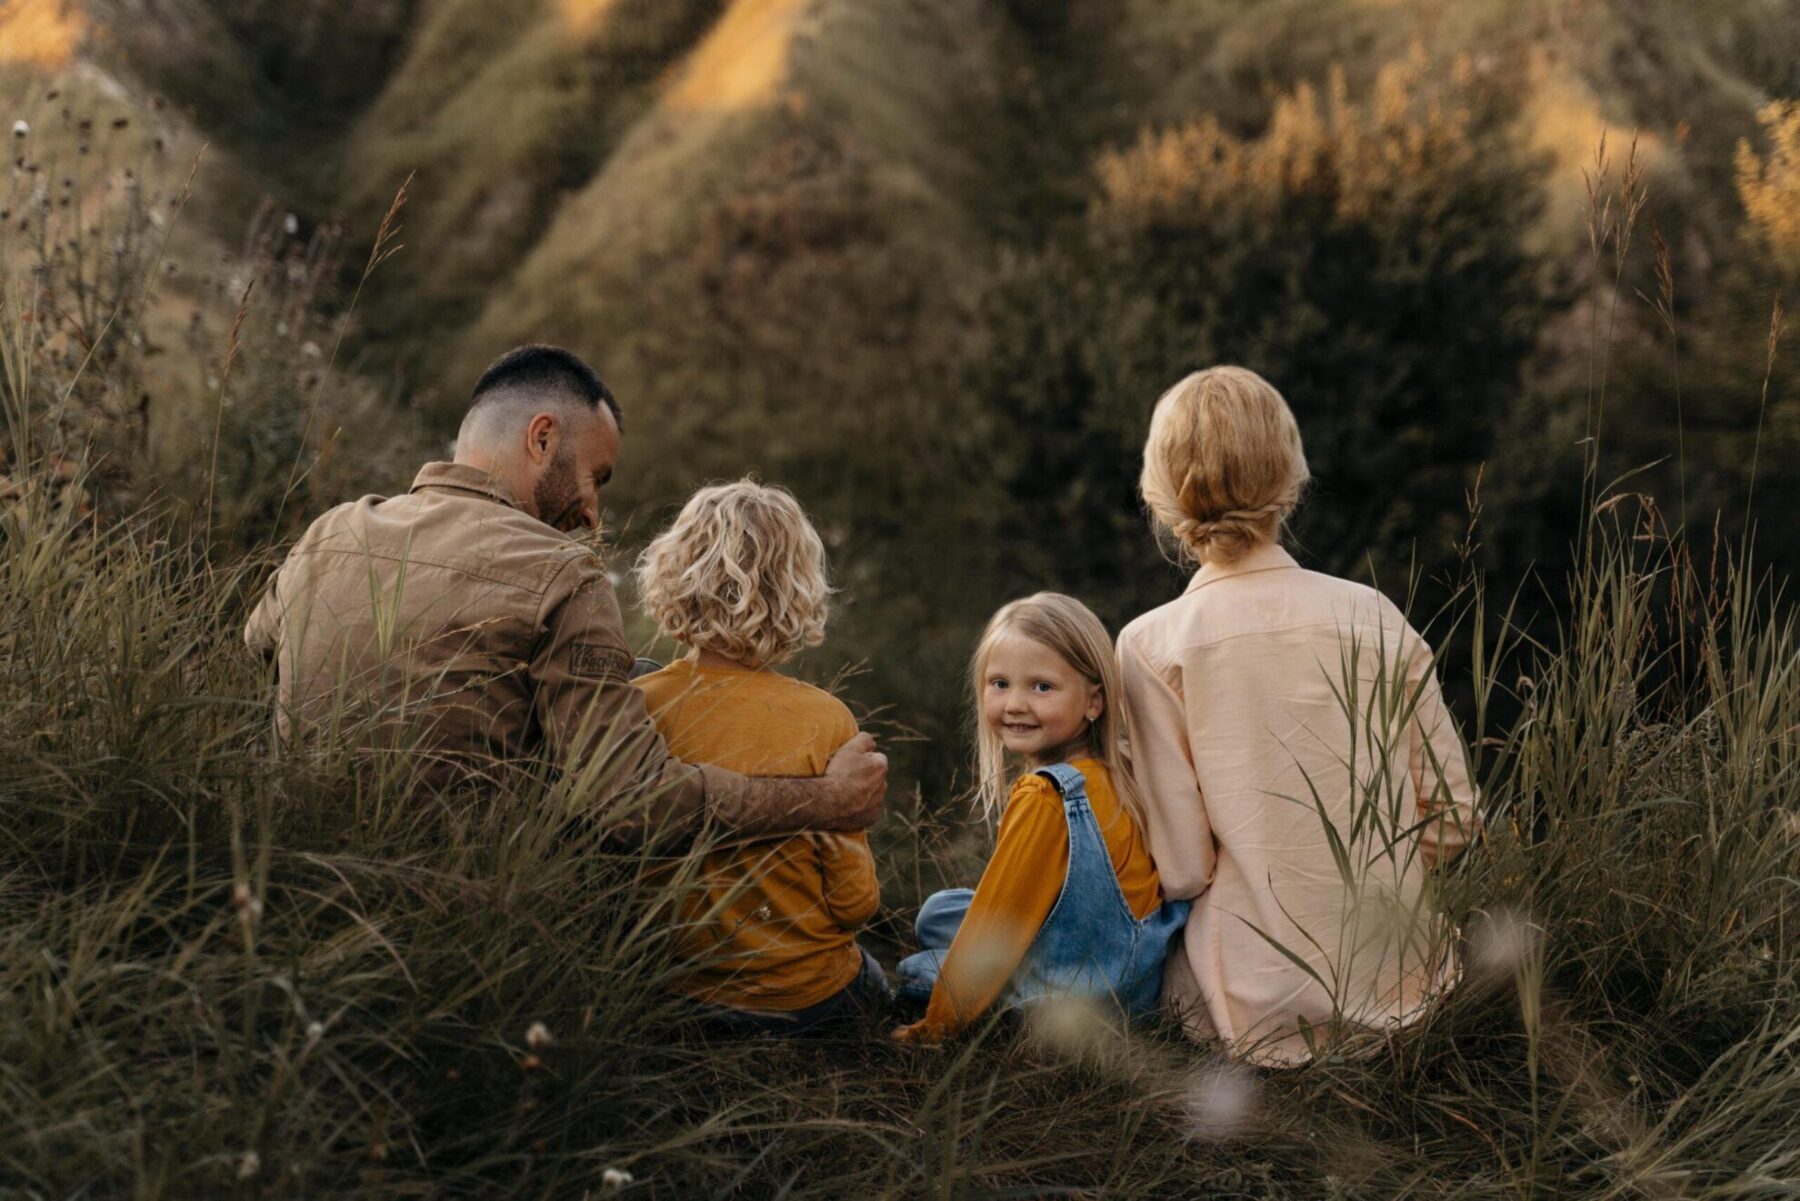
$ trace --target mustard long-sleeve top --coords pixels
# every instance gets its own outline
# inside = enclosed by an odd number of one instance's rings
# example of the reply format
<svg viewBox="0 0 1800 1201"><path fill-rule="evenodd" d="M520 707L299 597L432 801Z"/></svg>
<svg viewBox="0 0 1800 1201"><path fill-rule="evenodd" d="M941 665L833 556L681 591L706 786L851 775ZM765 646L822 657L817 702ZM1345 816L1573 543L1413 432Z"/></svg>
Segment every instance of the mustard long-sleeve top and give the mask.
<svg viewBox="0 0 1800 1201"><path fill-rule="evenodd" d="M789 1012L817 1004L848 985L863 965L853 935L879 908L878 881L871 852L864 834L817 831L735 845L709 852L678 910L692 971L675 986L682 994L710 1003L744 1009ZM858 732L854 717L840 701L824 691L770 669L702 666L684 659L636 681L671 752L684 762L712 764L750 776L815 776L823 774L832 754Z"/></svg>
<svg viewBox="0 0 1800 1201"><path fill-rule="evenodd" d="M945 957L924 1018L904 1031L908 1037L929 1041L944 1038L974 1022L1000 997L1054 907L1063 888L1069 861L1069 838L1062 797L1051 780L1029 773L1014 783L1000 822L995 850L980 879L967 914ZM1119 802L1106 767L1092 758L1070 762L1085 778L1089 801L1124 897L1134 916L1142 920L1162 903L1158 875L1140 829Z"/></svg>

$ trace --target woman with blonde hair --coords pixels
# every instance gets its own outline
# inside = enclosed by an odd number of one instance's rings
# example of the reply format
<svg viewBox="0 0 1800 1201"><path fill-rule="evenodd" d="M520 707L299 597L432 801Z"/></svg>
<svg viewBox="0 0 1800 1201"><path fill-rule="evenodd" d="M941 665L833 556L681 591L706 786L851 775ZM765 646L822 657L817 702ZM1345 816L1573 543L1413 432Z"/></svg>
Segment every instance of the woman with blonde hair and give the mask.
<svg viewBox="0 0 1800 1201"><path fill-rule="evenodd" d="M1194 900L1189 923L1167 962L1164 996L1193 1035L1221 1040L1235 1055L1270 1067L1300 1063L1328 1045L1346 1048L1409 1025L1455 976L1450 940L1426 886L1430 869L1460 852L1475 826L1475 800L1463 746L1444 707L1428 647L1394 604L1375 589L1300 568L1279 537L1310 479L1299 430L1285 399L1264 378L1242 367L1220 366L1188 375L1157 400L1145 449L1139 488L1161 536L1198 569L1181 596L1135 619L1118 636L1118 658L1150 841L1166 896Z"/></svg>

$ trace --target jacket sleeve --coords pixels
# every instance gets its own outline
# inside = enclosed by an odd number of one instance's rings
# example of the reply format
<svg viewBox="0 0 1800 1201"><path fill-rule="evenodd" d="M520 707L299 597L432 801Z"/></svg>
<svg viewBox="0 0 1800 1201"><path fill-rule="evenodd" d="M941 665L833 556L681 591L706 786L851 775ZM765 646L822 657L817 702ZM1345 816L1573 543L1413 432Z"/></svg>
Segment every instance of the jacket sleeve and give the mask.
<svg viewBox="0 0 1800 1201"><path fill-rule="evenodd" d="M253 609L246 623L244 634L246 644L253 653L265 659L275 655L278 648L280 632L280 603L278 592L282 574L278 571L268 584L262 596Z"/></svg>
<svg viewBox="0 0 1800 1201"><path fill-rule="evenodd" d="M1172 900L1193 899L1211 884L1216 862L1216 850L1205 800L1198 783L1188 732L1186 702L1150 662L1128 630L1118 638L1117 653L1123 689L1131 766L1147 812L1147 844L1157 868L1164 896Z"/></svg>
<svg viewBox="0 0 1800 1201"><path fill-rule="evenodd" d="M545 598L539 647L529 667L535 687L536 715L549 759L574 779L576 795L591 798L590 812L605 822L611 837L629 844L685 841L699 829L707 814L707 781L700 771L671 758L664 740L651 721L642 692L627 680L633 657L625 641L621 614L611 584L597 558L587 554L571 558L559 571Z"/></svg>
<svg viewBox="0 0 1800 1201"><path fill-rule="evenodd" d="M1066 877L1069 858L1068 830L1059 794L1050 782L1033 774L1016 784L1000 824L995 850L981 878L962 923L949 948L920 1026L926 1039L942 1038L974 1022L1001 996L1054 907Z"/></svg>
<svg viewBox="0 0 1800 1201"><path fill-rule="evenodd" d="M1430 648L1409 627L1408 640L1411 645L1406 677L1408 703L1412 705L1414 719L1409 728L1409 767L1418 809L1421 859L1428 866L1449 862L1462 852L1479 828L1476 792L1470 772L1466 748L1441 694Z"/></svg>

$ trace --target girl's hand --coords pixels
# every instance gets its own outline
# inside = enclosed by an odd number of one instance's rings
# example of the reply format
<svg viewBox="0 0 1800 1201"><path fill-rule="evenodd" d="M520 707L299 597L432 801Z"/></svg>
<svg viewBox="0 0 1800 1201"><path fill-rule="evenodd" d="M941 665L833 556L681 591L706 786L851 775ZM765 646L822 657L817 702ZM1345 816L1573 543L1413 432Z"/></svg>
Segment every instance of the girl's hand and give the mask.
<svg viewBox="0 0 1800 1201"><path fill-rule="evenodd" d="M894 1041L905 1044L932 1044L940 1041L940 1035L924 1021L920 1020L911 1024L899 1027L892 1032L891 1037Z"/></svg>

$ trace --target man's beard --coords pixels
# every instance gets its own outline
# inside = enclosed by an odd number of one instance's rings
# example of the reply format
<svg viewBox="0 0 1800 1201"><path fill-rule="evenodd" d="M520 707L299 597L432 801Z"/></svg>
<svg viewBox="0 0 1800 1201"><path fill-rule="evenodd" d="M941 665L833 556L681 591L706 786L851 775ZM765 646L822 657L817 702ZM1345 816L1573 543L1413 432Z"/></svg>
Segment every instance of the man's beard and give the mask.
<svg viewBox="0 0 1800 1201"><path fill-rule="evenodd" d="M582 503L576 476L573 452L566 445L559 448L549 467L534 487L533 500L540 520L565 533L577 532L586 526L580 509Z"/></svg>

